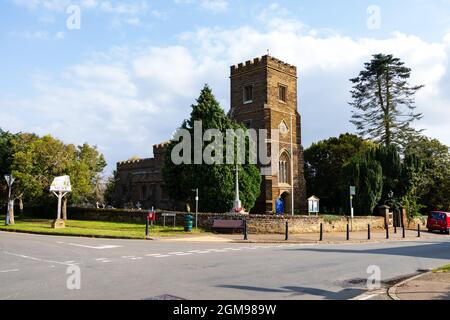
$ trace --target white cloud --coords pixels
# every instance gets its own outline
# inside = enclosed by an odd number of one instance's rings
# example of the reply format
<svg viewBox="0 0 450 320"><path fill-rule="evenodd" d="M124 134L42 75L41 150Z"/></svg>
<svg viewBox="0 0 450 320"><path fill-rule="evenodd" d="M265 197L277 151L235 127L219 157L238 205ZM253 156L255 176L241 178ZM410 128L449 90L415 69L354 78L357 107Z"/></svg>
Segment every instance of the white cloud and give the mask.
<svg viewBox="0 0 450 320"><path fill-rule="evenodd" d="M64 31L60 31L56 33L55 38L58 40L62 40L64 39L66 35Z"/></svg>
<svg viewBox="0 0 450 320"><path fill-rule="evenodd" d="M204 9L208 10L209 11L217 13L227 11L228 7L229 4L227 0L202 0L200 6Z"/></svg>
<svg viewBox="0 0 450 320"><path fill-rule="evenodd" d="M24 7L30 10L44 9L45 10L61 12L66 10L67 7L71 4L71 0L12 0L13 3L18 6Z"/></svg>
<svg viewBox="0 0 450 320"><path fill-rule="evenodd" d="M306 29L302 23L293 19L286 13L286 24L276 16L268 11L261 13L262 28L243 27L230 29L214 28L204 28L179 35L178 45L166 47L150 47L144 48L116 47L107 52L95 52L88 61L66 68L61 74L53 76L46 75L34 79L36 96L25 99L13 99L0 96L0 127L14 131L35 131L39 133L51 133L69 142L98 144L112 167L115 161L125 159L133 155L150 156L152 144L167 140L173 131L190 112L190 108L205 81L209 83L225 109L229 109L229 66L265 54L268 48L272 55L299 67L299 110L302 115L304 143L308 145L313 141L353 130L349 122L351 109L347 104L351 85L348 79L357 75L372 54L381 52L394 54L402 59L413 71L412 83L427 85L417 98L417 104L426 117L419 124L427 130L427 134L437 138L450 145L448 134L448 120L450 116L450 75L449 71L450 33L440 42L428 42L414 35L396 33L385 39L355 39L336 33L325 33ZM272 13L283 8L272 6ZM274 22L281 28L272 29Z"/></svg>
<svg viewBox="0 0 450 320"><path fill-rule="evenodd" d="M37 30L31 31L27 30L27 31L16 32L12 32L11 35L11 36L15 37L24 38L30 40L46 40L49 38L49 34L47 31L43 30Z"/></svg>
<svg viewBox="0 0 450 320"><path fill-rule="evenodd" d="M224 12L228 10L229 4L228 0L175 0L173 1L177 4L194 4L198 5L201 9L215 13L220 13Z"/></svg>

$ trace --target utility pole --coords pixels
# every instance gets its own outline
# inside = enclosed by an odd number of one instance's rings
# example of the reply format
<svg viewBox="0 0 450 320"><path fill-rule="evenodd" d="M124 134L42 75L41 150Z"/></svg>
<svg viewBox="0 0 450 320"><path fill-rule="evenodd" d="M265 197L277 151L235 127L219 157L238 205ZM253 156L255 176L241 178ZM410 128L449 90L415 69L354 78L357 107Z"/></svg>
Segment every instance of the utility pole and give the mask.
<svg viewBox="0 0 450 320"><path fill-rule="evenodd" d="M196 193L195 200L196 204L195 223L195 228L198 228L198 209L199 193L199 188L195 188L197 189L191 189Z"/></svg>
<svg viewBox="0 0 450 320"><path fill-rule="evenodd" d="M7 183L9 189L8 196L8 202L6 219L5 224L7 225L14 224L14 215L13 217L14 211L13 212L14 209L13 200L11 200L12 188L13 182L14 184L15 179L11 173L10 175L6 175L4 176Z"/></svg>
<svg viewBox="0 0 450 320"><path fill-rule="evenodd" d="M197 230L198 226L198 209L199 193L199 189L197 188L194 190L196 191L196 195L195 199L196 203L196 212L195 227Z"/></svg>

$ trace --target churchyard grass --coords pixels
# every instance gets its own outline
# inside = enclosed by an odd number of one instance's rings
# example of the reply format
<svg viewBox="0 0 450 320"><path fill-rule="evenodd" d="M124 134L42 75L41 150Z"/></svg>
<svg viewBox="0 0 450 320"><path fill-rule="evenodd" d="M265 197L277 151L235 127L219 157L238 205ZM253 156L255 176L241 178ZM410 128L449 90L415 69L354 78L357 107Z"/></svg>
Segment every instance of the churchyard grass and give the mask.
<svg viewBox="0 0 450 320"><path fill-rule="evenodd" d="M29 219L25 218L15 219L15 225L4 226L5 216L0 216L1 222L0 231L11 231L35 233L54 235L62 235L71 236L69 235L92 237L121 237L135 239L145 239L145 224L114 222L89 221L73 220L66 221L66 228L60 229L55 229L51 228L52 220L42 219ZM150 237L167 237L188 234L196 234L203 233L205 230L194 228L192 232L184 232L184 227L165 227L155 225L150 227Z"/></svg>

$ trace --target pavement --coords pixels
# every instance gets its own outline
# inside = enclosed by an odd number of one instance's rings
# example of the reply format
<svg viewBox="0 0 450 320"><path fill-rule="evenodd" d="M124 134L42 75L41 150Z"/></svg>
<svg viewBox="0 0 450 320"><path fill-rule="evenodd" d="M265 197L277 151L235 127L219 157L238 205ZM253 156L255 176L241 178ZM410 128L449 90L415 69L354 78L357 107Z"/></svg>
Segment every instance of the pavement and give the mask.
<svg viewBox="0 0 450 320"><path fill-rule="evenodd" d="M436 234L402 240L331 244L303 243L245 243L202 241L155 241L96 239L46 236L0 232L0 299L72 299L76 300L95 299L105 300L114 299L138 300L147 299L258 300L303 300L390 299L387 293L388 288L402 279L450 263L450 236ZM374 269L380 280L379 285L368 287L369 282L373 284ZM74 276L78 276L80 287L73 286Z"/></svg>
<svg viewBox="0 0 450 320"><path fill-rule="evenodd" d="M398 284L389 289L389 293L390 297L396 300L450 300L450 273L439 273L427 272L427 273L416 276Z"/></svg>
<svg viewBox="0 0 450 320"><path fill-rule="evenodd" d="M285 234L249 234L246 242L242 234L219 234L205 233L191 236L183 235L172 237L166 237L156 238L156 240L163 241L198 242L225 242L234 243L238 242L255 243L296 243L300 244L305 243L326 243L331 244L340 243L383 242L387 241L386 230L372 230L370 236L372 239L368 240L368 231L350 232L350 240L346 240L346 233L342 232L324 233L322 241L319 241L320 237L320 233L294 234L290 234L287 242L285 239ZM402 229L398 228L396 233L392 227L389 233L389 241L402 240L415 240L419 237L417 230L405 230L405 239L403 239ZM438 234L431 234L427 232L421 232L421 239L433 239L442 237Z"/></svg>

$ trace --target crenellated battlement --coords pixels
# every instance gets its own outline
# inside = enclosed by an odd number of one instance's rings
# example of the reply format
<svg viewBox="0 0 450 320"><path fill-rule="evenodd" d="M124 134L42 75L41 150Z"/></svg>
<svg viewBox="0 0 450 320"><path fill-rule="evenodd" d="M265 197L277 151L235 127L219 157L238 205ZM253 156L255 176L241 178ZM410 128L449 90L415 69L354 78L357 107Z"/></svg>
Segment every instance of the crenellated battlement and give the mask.
<svg viewBox="0 0 450 320"><path fill-rule="evenodd" d="M160 151L165 151L165 150L170 143L170 141L166 141L168 142L162 142L164 143L157 144L153 146L154 153L158 152L158 151L162 152Z"/></svg>
<svg viewBox="0 0 450 320"><path fill-rule="evenodd" d="M240 63L236 65L231 66L231 77L239 74L251 72L257 70L261 68L265 68L269 67L288 74L295 76L297 75L297 70L296 66L291 65L280 60L274 57L267 55L261 56L263 57L252 59L254 60L249 60L244 63Z"/></svg>
<svg viewBox="0 0 450 320"><path fill-rule="evenodd" d="M157 159L164 158L165 154L165 151L170 142L164 142L159 144L155 144L153 147L154 158L147 158L143 159L137 158L131 158L125 161L121 161L117 163L117 167L121 169L135 169L153 166L155 161L155 157Z"/></svg>
<svg viewBox="0 0 450 320"><path fill-rule="evenodd" d="M131 159L123 161L119 161L117 164L117 166L121 168L128 167L134 167L143 165L148 164L148 163L153 161L153 158L148 158L144 159Z"/></svg>

